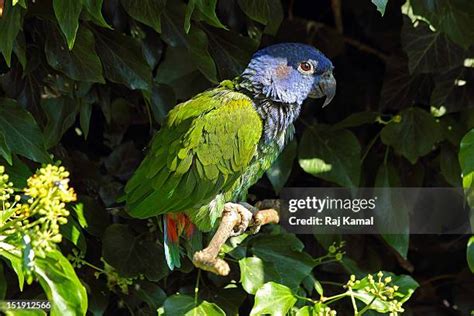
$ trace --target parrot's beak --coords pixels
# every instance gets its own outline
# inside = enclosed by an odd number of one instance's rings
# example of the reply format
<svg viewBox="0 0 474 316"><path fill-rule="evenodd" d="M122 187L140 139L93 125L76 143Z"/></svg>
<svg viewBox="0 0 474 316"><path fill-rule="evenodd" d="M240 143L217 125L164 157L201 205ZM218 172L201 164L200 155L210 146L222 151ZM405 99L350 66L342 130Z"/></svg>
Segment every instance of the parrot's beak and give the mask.
<svg viewBox="0 0 474 316"><path fill-rule="evenodd" d="M330 103L334 97L336 92L336 81L332 71L328 71L322 75L319 81L315 86L311 92L309 96L313 98L320 98L325 96L326 98L324 102L323 107L324 107Z"/></svg>

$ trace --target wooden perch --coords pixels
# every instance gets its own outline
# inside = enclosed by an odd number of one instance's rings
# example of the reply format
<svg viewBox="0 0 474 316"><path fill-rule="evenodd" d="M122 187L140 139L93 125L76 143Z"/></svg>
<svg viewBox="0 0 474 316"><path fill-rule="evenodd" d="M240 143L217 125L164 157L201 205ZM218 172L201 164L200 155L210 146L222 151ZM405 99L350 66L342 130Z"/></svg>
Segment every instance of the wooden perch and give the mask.
<svg viewBox="0 0 474 316"><path fill-rule="evenodd" d="M221 221L215 234L206 248L195 253L193 257L193 262L196 267L223 276L229 275L230 270L229 265L222 259L218 257L221 248L232 234L237 227L241 224L243 212L248 211L245 207L239 204L230 203L226 203L224 209ZM261 226L266 224L279 222L279 205L278 201L272 200L267 200L256 204L261 207L271 205L274 207L259 210L254 213L252 220L249 225L251 231L254 233L258 232Z"/></svg>

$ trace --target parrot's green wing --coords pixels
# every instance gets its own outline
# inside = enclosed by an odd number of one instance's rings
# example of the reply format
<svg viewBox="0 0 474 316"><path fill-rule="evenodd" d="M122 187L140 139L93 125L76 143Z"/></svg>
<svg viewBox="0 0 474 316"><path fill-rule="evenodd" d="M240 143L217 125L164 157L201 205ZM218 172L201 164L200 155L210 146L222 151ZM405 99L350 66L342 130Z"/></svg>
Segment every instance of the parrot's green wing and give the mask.
<svg viewBox="0 0 474 316"><path fill-rule="evenodd" d="M202 93L190 100L175 107L169 114L166 124L154 137L150 151L125 188L126 198L130 214L135 217L144 218L170 212L181 212L196 209L210 202L216 195L228 191L245 171L256 152L257 146L262 133L262 122L249 97L222 86Z"/></svg>

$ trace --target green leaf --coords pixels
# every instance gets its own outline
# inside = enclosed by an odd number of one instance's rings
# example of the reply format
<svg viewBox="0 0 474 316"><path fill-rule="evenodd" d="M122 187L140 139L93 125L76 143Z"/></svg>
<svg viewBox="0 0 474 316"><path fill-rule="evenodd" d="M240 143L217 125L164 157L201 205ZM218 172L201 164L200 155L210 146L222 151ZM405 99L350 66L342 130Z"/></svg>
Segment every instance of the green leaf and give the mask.
<svg viewBox="0 0 474 316"><path fill-rule="evenodd" d="M80 116L80 124L82 131L84 134L84 138L87 139L89 132L90 123L92 112L92 104L86 100L82 99L79 100Z"/></svg>
<svg viewBox="0 0 474 316"><path fill-rule="evenodd" d="M224 29L226 28L219 20L216 14L216 10L217 0L190 0L186 8L185 20L184 25L185 32L188 33L190 28L190 21L195 12L197 11L199 14L198 20L202 19L208 24L215 27Z"/></svg>
<svg viewBox="0 0 474 316"><path fill-rule="evenodd" d="M332 129L343 129L355 127L358 127L365 124L370 124L375 123L380 114L377 112L363 111L365 112L360 112L352 114L341 121L332 126Z"/></svg>
<svg viewBox="0 0 474 316"><path fill-rule="evenodd" d="M456 43L466 48L473 44L474 44L474 2L467 0L419 0L417 1L410 1L414 14L419 15L425 18L438 30L445 33Z"/></svg>
<svg viewBox="0 0 474 316"><path fill-rule="evenodd" d="M86 290L81 283L69 261L57 250L53 250L48 253L46 258L35 258L35 263L34 272L47 296L52 306L51 311L51 315L85 315L87 308L87 295Z"/></svg>
<svg viewBox="0 0 474 316"><path fill-rule="evenodd" d="M274 189L277 194L279 193L286 183L291 173L293 164L297 153L297 144L296 140L292 140L286 147L273 164L269 170L267 170L266 174L272 184Z"/></svg>
<svg viewBox="0 0 474 316"><path fill-rule="evenodd" d="M3 55L8 66L10 67L11 63L11 54L14 48L14 43L21 28L23 20L23 9L19 6L12 6L10 0L4 0L3 14L0 19L0 50Z"/></svg>
<svg viewBox="0 0 474 316"><path fill-rule="evenodd" d="M384 16L386 8L386 6L388 2L388 0L371 0L371 1L376 7L378 12L379 11L382 17L383 16Z"/></svg>
<svg viewBox="0 0 474 316"><path fill-rule="evenodd" d="M208 50L208 39L206 33L200 29L195 27L189 32L188 37L188 49L190 57L197 67L206 78L210 81L216 83L217 81L217 71L216 66Z"/></svg>
<svg viewBox="0 0 474 316"><path fill-rule="evenodd" d="M18 106L14 100L8 99L0 99L0 133L4 136L6 143L12 152L23 156L37 162L48 162L50 159L46 151L43 136L36 122L29 112Z"/></svg>
<svg viewBox="0 0 474 316"><path fill-rule="evenodd" d="M432 31L425 22L421 21L416 22L415 28L409 19L405 18L403 23L402 34L402 44L404 49L408 56L410 73L442 73L462 65L464 58L464 50L453 42L443 33L439 31Z"/></svg>
<svg viewBox="0 0 474 316"><path fill-rule="evenodd" d="M297 300L297 299L292 292L291 289L283 285L272 282L267 283L258 290L255 296L255 302L250 314L251 315L259 315L263 314L278 315L286 315L291 308L293 307Z"/></svg>
<svg viewBox="0 0 474 316"><path fill-rule="evenodd" d="M77 115L78 108L76 100L66 97L60 97L58 98L54 98L42 99L41 105L47 117L47 123L44 130L45 140L47 148L50 148L58 144L63 135L74 123Z"/></svg>
<svg viewBox="0 0 474 316"><path fill-rule="evenodd" d="M73 243L82 253L86 253L87 249L87 246L85 237L79 225L74 218L68 218L68 220L66 224L60 226L60 231L63 236L64 237Z"/></svg>
<svg viewBox="0 0 474 316"><path fill-rule="evenodd" d="M166 315L181 315L186 316L205 315L214 316L221 315L225 316L224 311L220 307L215 304L205 301L200 300L195 304L194 298L188 295L176 294L168 297L164 303L164 309Z"/></svg>
<svg viewBox="0 0 474 316"><path fill-rule="evenodd" d="M467 244L467 251L466 256L467 254L467 259L468 265L472 273L474 273L474 236L471 236Z"/></svg>
<svg viewBox="0 0 474 316"><path fill-rule="evenodd" d="M381 134L381 138L384 144L391 146L400 154L409 160L413 165L418 159L418 158L427 154L433 150L433 146L442 139L440 125L432 115L419 108L413 107L400 112L401 122L392 121L383 128Z"/></svg>
<svg viewBox="0 0 474 316"><path fill-rule="evenodd" d="M442 145L439 158L440 164L440 169L441 173L448 183L454 187L461 187L461 169L455 151L445 144L443 147Z"/></svg>
<svg viewBox="0 0 474 316"><path fill-rule="evenodd" d="M12 154L10 149L7 143L6 142L4 135L1 133L0 134L0 156L4 158L8 164L12 165Z"/></svg>
<svg viewBox="0 0 474 316"><path fill-rule="evenodd" d="M168 269L164 259L164 254L162 248L157 245L153 240L143 238L139 236L137 237L129 230L127 225L117 224L113 224L107 228L103 236L102 245L103 243L102 254L107 263L113 266L123 277L135 277L142 274L151 281L157 281L163 278L168 273Z"/></svg>
<svg viewBox="0 0 474 316"><path fill-rule="evenodd" d="M91 17L93 22L99 26L111 29L111 27L105 20L102 14L101 9L102 11L103 0L82 0L84 8Z"/></svg>
<svg viewBox="0 0 474 316"><path fill-rule="evenodd" d="M266 26L264 32L271 35L276 35L280 25L283 20L284 16L283 12L283 8L280 0L239 0L238 3L240 7L249 18L262 24Z"/></svg>
<svg viewBox="0 0 474 316"><path fill-rule="evenodd" d="M168 47L166 51L164 59L159 65L155 79L156 83L165 84L172 87L177 99L187 99L209 87L209 83L197 69L195 65L191 60L187 51L181 48Z"/></svg>
<svg viewBox="0 0 474 316"><path fill-rule="evenodd" d="M458 157L462 173L462 182L465 193L466 200L471 207L474 207L474 149L474 129L472 129L463 137L460 144L460 148Z"/></svg>
<svg viewBox="0 0 474 316"><path fill-rule="evenodd" d="M322 303L318 303L313 306L305 306L301 308L300 308L296 314L296 316L311 316L328 315L326 311L325 310L328 306Z"/></svg>
<svg viewBox="0 0 474 316"><path fill-rule="evenodd" d="M133 0L121 0L122 5L130 16L139 21L153 28L156 32L161 33L161 14L164 9L166 4L166 0L143 0L139 1Z"/></svg>
<svg viewBox="0 0 474 316"><path fill-rule="evenodd" d="M140 44L134 39L117 32L105 30L104 31L95 33L96 37L96 49L104 67L104 72L107 79L116 83L123 84L133 90L141 89L142 90L147 90L151 89L151 71L143 55Z"/></svg>
<svg viewBox="0 0 474 316"><path fill-rule="evenodd" d="M22 291L24 286L25 276L23 269L23 264L21 256L19 255L14 254L1 248L0 249L0 257L2 257L8 261L15 272L17 276L18 280L18 286L21 291ZM13 248L15 248L15 246L9 245ZM5 248L5 245L3 245L3 248Z"/></svg>
<svg viewBox="0 0 474 316"><path fill-rule="evenodd" d="M54 11L60 27L62 31L66 38L68 44L68 48L72 49L74 45L79 25L79 17L82 10L82 0L53 0L53 5Z"/></svg>
<svg viewBox="0 0 474 316"><path fill-rule="evenodd" d="M297 288L304 278L311 272L315 265L314 260L307 253L302 252L303 246L300 240L291 234L282 234L280 235L268 235L257 238L253 243L251 248L254 255L262 260L266 263L272 263L277 275L273 273L272 268L269 268L270 273L266 277L272 276L273 277L279 276L278 282L293 288ZM275 238L278 238L278 243L275 242Z"/></svg>
<svg viewBox="0 0 474 316"><path fill-rule="evenodd" d="M355 187L359 184L361 164L360 155L360 145L353 133L347 130L337 130L333 131L326 126L321 125L308 128L304 131L299 147L299 151L298 155L299 163L303 170L312 175L338 184L347 187Z"/></svg>
<svg viewBox="0 0 474 316"><path fill-rule="evenodd" d="M63 73L73 80L80 81L105 83L102 73L102 66L100 60L95 52L95 41L92 32L86 28L79 29L74 47L70 50L66 49L66 44L62 36L59 32L56 27L50 27L46 38L45 49L46 57L49 65L53 68Z"/></svg>
<svg viewBox="0 0 474 316"><path fill-rule="evenodd" d="M240 274L241 272L240 281L246 292L254 295L261 286L270 281L281 282L281 278L275 268L273 264L269 262L265 262L257 257L247 257L239 260Z"/></svg>
<svg viewBox="0 0 474 316"><path fill-rule="evenodd" d="M400 187L401 183L396 170L391 164L382 164L379 168L375 182L376 192L375 194L378 198L377 206L380 211L375 212L377 227L381 233L382 238L405 259L407 258L409 243L409 214L407 206L404 203L404 199L395 192L389 189L391 187ZM404 233L398 234L388 234L383 232L398 231Z"/></svg>

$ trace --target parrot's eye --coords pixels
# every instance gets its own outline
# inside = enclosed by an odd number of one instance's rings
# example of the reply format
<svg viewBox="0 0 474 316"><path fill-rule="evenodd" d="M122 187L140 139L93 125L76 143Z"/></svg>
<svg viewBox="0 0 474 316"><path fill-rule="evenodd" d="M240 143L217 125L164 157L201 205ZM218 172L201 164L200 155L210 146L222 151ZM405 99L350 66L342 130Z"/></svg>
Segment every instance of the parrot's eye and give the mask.
<svg viewBox="0 0 474 316"><path fill-rule="evenodd" d="M304 61L305 62L301 62L298 67L298 71L304 74L313 74L314 72L314 68L312 63Z"/></svg>

